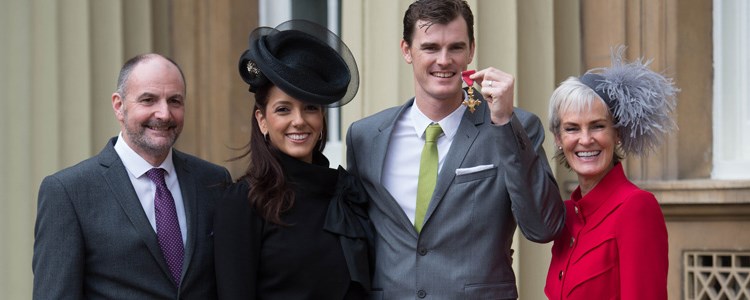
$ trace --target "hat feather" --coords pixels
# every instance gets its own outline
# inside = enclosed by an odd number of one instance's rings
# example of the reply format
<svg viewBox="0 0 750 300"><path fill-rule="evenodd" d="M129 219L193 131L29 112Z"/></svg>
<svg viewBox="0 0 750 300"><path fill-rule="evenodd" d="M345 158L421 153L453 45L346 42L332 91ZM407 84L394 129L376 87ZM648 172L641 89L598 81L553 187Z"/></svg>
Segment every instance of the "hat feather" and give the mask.
<svg viewBox="0 0 750 300"><path fill-rule="evenodd" d="M676 106L676 94L679 90L671 79L649 69L650 60L644 62L642 58L628 63L623 58L625 47L621 46L611 53L612 64L610 68L597 69L604 78L596 88L607 94L612 101L612 111L622 142L621 149L628 154L644 155L659 146L663 141L666 134L676 130L677 126L672 115Z"/></svg>

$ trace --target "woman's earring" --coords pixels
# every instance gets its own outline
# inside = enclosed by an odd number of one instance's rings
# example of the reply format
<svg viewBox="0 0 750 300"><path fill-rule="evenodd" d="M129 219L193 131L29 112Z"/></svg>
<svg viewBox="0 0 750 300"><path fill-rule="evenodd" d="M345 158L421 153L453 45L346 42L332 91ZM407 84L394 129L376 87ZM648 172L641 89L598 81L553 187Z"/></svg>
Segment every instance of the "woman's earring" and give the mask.
<svg viewBox="0 0 750 300"><path fill-rule="evenodd" d="M319 137L319 141L322 141L323 133L321 130Z"/></svg>
<svg viewBox="0 0 750 300"><path fill-rule="evenodd" d="M557 146L558 151L559 150L562 150L562 147L561 146Z"/></svg>
<svg viewBox="0 0 750 300"><path fill-rule="evenodd" d="M268 134L269 133L265 133L264 135L264 139L267 143L269 141Z"/></svg>

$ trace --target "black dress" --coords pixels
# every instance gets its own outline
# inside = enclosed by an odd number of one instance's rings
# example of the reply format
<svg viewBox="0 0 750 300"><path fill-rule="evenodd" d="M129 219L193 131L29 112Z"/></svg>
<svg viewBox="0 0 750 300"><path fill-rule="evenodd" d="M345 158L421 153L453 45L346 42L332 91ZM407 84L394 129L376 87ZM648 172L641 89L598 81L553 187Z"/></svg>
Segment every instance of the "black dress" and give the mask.
<svg viewBox="0 0 750 300"><path fill-rule="evenodd" d="M368 242L372 236L372 228L366 215L367 202L353 177L342 168L336 170L328 168L328 161L321 153L315 153L312 165L280 153L280 160L287 180L294 189L295 201L292 208L281 215L282 221L291 226L281 226L267 222L258 215L247 199L249 184L243 179L229 187L216 207L214 234L215 261L217 284L220 299L366 299L370 283L370 259Z"/></svg>

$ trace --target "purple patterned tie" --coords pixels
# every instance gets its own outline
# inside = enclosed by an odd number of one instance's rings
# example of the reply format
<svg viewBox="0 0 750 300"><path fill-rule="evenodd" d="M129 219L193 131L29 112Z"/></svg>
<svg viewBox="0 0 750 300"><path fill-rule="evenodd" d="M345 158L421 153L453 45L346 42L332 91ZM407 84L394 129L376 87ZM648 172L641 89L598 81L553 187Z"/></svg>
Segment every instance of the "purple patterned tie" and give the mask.
<svg viewBox="0 0 750 300"><path fill-rule="evenodd" d="M182 236L177 216L174 200L171 193L167 187L164 178L165 170L160 168L153 168L145 174L156 184L155 200L154 202L155 208L156 228L159 245L166 260L176 286L179 287L181 275L184 252Z"/></svg>

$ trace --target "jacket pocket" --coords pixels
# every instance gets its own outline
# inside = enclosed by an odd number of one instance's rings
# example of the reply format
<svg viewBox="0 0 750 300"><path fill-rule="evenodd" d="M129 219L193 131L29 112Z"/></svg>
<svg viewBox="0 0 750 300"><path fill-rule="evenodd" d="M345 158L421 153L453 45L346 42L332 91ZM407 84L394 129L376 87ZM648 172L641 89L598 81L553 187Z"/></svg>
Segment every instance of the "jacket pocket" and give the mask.
<svg viewBox="0 0 750 300"><path fill-rule="evenodd" d="M381 290L373 290L369 292L369 299L372 300L382 300L384 296L383 297L384 292Z"/></svg>
<svg viewBox="0 0 750 300"><path fill-rule="evenodd" d="M476 172L468 173L469 174L456 175L455 179L455 183L458 184L473 181L490 177L493 177L497 176L498 168L496 166L491 168Z"/></svg>
<svg viewBox="0 0 750 300"><path fill-rule="evenodd" d="M487 283L467 284L464 288L464 293L467 299L518 299L518 294L516 288L515 282L504 282L500 283Z"/></svg>
<svg viewBox="0 0 750 300"><path fill-rule="evenodd" d="M607 287L611 292L617 289L619 279L619 275L617 271L617 262L618 258L616 240L612 235L598 237L588 243L582 243L577 246L582 248L582 254L572 257L571 262L566 275L567 278L564 293L569 296L573 293L581 293L593 296L600 292L601 287ZM607 299L605 298L590 298L593 299Z"/></svg>

